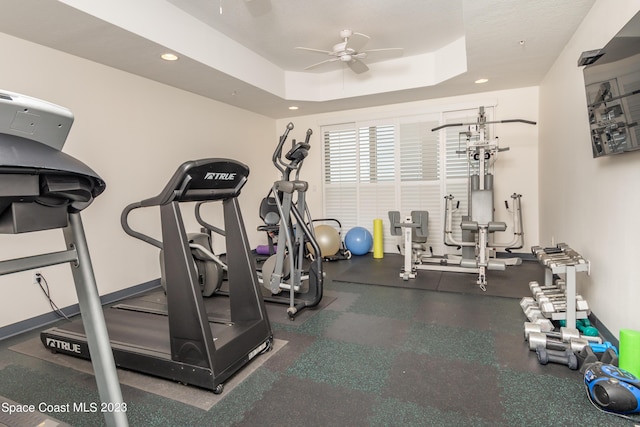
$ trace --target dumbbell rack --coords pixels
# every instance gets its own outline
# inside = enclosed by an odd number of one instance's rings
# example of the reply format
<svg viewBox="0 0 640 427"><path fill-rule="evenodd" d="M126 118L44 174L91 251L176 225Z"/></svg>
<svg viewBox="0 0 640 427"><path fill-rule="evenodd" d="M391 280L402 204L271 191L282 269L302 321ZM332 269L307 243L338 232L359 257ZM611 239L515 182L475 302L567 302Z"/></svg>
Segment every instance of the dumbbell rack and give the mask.
<svg viewBox="0 0 640 427"><path fill-rule="evenodd" d="M556 247L550 248L544 248L537 246L532 246L532 252L543 266L545 266L545 286L553 286L553 276L561 274L565 275L566 289L565 287L566 305L566 312L556 312L551 315L551 320L565 320L567 328L576 328L576 318L587 318L588 312L577 312L576 307L576 273L583 272L590 274L590 262L582 257L581 255L564 243L559 243Z"/></svg>

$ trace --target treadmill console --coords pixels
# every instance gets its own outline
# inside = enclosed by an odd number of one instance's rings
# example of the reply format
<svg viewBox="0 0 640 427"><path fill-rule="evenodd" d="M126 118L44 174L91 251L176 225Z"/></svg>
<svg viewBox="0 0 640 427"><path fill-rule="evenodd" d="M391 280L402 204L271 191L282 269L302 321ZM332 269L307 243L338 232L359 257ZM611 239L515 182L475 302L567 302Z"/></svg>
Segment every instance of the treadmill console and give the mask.
<svg viewBox="0 0 640 427"><path fill-rule="evenodd" d="M143 206L162 205L175 201L179 202L202 201L220 200L238 197L242 188L247 181L249 173L249 167L235 160L211 158L185 162L178 168L161 193L157 196L142 202Z"/></svg>
<svg viewBox="0 0 640 427"><path fill-rule="evenodd" d="M0 90L0 233L12 234L67 227L68 223L68 214L79 212L91 204L94 198L101 194L105 188L105 183L95 172L82 162L61 151L73 122L73 115L69 110L47 102L11 92Z"/></svg>
<svg viewBox="0 0 640 427"><path fill-rule="evenodd" d="M38 99L0 89L0 133L18 136L27 139L33 140L49 146L59 151L62 149L74 120L73 114L66 108Z"/></svg>

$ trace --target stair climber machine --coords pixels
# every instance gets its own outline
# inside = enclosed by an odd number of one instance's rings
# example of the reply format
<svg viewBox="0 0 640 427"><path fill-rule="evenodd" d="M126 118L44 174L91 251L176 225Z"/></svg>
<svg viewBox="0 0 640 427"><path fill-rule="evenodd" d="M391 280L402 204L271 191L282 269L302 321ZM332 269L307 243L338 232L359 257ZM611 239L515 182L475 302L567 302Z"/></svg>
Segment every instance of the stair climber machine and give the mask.
<svg viewBox="0 0 640 427"><path fill-rule="evenodd" d="M127 426L126 405L123 399L109 340L80 213L92 203L105 189L105 182L92 170L83 163L61 151L74 119L73 114L67 109L27 96L0 90L0 234L26 233L54 229L62 229L67 250L8 260L0 261L0 275L8 274L66 263L70 264L83 322L86 330L84 350L87 354L91 351L94 372L105 420L107 426ZM75 351L76 346L52 338L44 341L47 348Z"/></svg>
<svg viewBox="0 0 640 427"><path fill-rule="evenodd" d="M104 311L116 365L120 367L211 390L216 394L223 392L224 382L256 356L271 349L273 338L272 330L267 316L238 200L241 190L247 181L249 170L246 165L230 159L211 158L185 162L176 171L158 196L128 205L122 212L121 223L126 233L161 249L161 265L167 305L146 303L144 298L131 298ZM197 258L194 253L214 265L218 265L215 259L207 259L211 247L206 241L193 242L186 233L180 208L182 202L217 201L222 203L225 226L229 298L208 298L205 306L203 291L208 288L200 283L202 273L197 270ZM86 335L81 323L73 322L62 327L53 328L41 333L44 345L51 340L69 344L55 351L83 358L90 358L86 342ZM128 216L135 209L159 206L162 235L162 242L135 230L128 225ZM216 275L214 288L220 279Z"/></svg>
<svg viewBox="0 0 640 427"><path fill-rule="evenodd" d="M262 284L272 294L264 300L288 305L287 313L291 321L302 309L317 306L323 297L323 268L321 256L313 257L307 272L304 268L305 248L308 243L314 254L320 254L321 250L313 232L312 221L305 198L309 183L298 178L304 160L307 156L310 148L309 141L312 131L308 129L304 143L292 139L292 147L283 155L283 148L289 133L295 127L289 122L272 156L272 162L282 175L282 179L274 183L270 193L271 199L276 206L279 219L277 227L278 242L276 253L268 258L262 266ZM291 175L295 170L295 176L292 180Z"/></svg>
<svg viewBox="0 0 640 427"><path fill-rule="evenodd" d="M496 248L505 248L506 253L522 247L524 235L523 231L520 193L511 195L512 203L513 239L506 243L496 243L493 239L495 232L504 232L507 228L506 223L493 221L494 207L493 166L499 152L508 151L508 147L499 147L497 137L490 141L486 124L519 122L535 126L536 122L520 119L496 121L486 121L484 107L479 107L477 123L459 123L442 125L431 130L436 131L449 127L467 126L467 131L459 133L466 138L465 149L456 152L467 157L468 171L468 211L461 221L461 240L456 239L453 234L453 212L459 208L459 200L454 206L454 195L445 196L444 245L462 248L462 256L451 256L433 258L429 254L425 255L428 219L428 213L424 211L415 211L402 222L398 211L389 212L392 235L404 235L405 256L404 269L400 275L406 280L415 277L417 269L478 273L477 283L482 290L486 290L486 270L504 270L509 265L518 265L522 262L520 258L495 258ZM505 206L509 211L509 204L505 200Z"/></svg>

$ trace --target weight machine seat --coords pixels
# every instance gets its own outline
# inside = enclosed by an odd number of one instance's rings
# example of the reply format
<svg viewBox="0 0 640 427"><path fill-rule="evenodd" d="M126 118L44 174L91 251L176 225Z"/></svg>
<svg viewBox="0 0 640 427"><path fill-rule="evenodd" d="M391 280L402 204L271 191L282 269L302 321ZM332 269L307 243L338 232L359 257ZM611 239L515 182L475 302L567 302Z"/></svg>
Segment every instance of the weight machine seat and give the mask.
<svg viewBox="0 0 640 427"><path fill-rule="evenodd" d="M410 227L412 232L411 237L412 242L418 244L426 244L428 236L428 211L411 211L411 223L401 221L400 212L398 211L389 211L388 214L391 226L390 231L391 235L398 236L402 236L402 227Z"/></svg>
<svg viewBox="0 0 640 427"><path fill-rule="evenodd" d="M415 228L412 228L412 242L415 244L419 244L421 249L424 245L425 250L428 236L428 211L411 211L412 223L419 225Z"/></svg>
<svg viewBox="0 0 640 427"><path fill-rule="evenodd" d="M103 192L106 186L103 180L92 170L82 162L54 148L36 141L9 134L0 134L0 233L11 234L67 227L68 223L68 213L77 213L89 206L95 198Z"/></svg>

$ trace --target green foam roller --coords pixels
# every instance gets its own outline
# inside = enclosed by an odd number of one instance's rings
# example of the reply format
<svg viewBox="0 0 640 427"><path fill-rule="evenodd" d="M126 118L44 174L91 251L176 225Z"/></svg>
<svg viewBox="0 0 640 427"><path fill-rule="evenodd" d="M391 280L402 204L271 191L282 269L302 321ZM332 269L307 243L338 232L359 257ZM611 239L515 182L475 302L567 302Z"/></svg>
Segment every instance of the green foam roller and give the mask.
<svg viewBox="0 0 640 427"><path fill-rule="evenodd" d="M619 367L631 373L637 377L640 377L640 331L637 331L629 329L621 329L620 332L619 355Z"/></svg>

